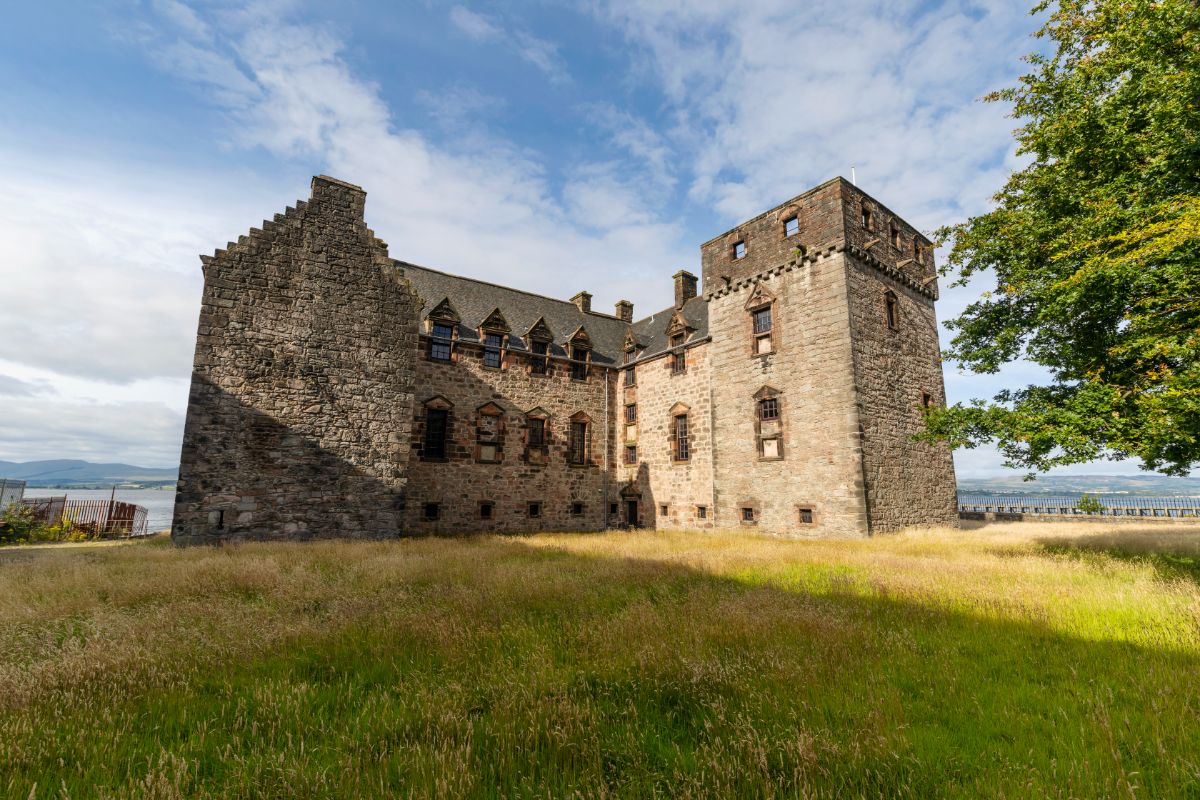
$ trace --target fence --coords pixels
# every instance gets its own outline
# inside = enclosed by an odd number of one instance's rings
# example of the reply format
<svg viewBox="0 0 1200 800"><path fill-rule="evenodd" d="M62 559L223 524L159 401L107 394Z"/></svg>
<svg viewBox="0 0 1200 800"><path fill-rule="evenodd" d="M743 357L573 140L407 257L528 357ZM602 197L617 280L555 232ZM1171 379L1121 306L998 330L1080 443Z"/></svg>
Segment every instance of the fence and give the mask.
<svg viewBox="0 0 1200 800"><path fill-rule="evenodd" d="M1065 496L1038 496L972 495L960 494L958 498L959 511L966 512L1010 514L1032 514L1125 517L1200 517L1200 497L1159 497L1092 495L1102 506L1099 512L1089 515L1079 509L1078 504L1083 495Z"/></svg>
<svg viewBox="0 0 1200 800"><path fill-rule="evenodd" d="M22 499L24 490L26 485L26 481L0 478L0 510L2 510L12 503L19 503Z"/></svg>
<svg viewBox="0 0 1200 800"><path fill-rule="evenodd" d="M21 502L33 510L34 515L42 524L53 525L68 523L74 528L102 538L120 538L147 535L148 510L143 506L119 501L101 500L69 500L64 496L54 497L26 498Z"/></svg>

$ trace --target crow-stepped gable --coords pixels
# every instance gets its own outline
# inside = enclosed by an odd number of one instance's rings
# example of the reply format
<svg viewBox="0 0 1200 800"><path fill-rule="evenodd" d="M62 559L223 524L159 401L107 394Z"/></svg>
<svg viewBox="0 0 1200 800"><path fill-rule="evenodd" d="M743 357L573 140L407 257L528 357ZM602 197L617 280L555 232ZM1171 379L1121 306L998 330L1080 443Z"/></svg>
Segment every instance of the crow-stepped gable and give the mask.
<svg viewBox="0 0 1200 800"><path fill-rule="evenodd" d="M934 309L937 292L931 242L889 210L841 178L827 182L701 245L701 280L686 270L675 272L673 304L639 320L623 299L611 315L593 310L586 290L567 302L394 260L364 222L365 190L322 175L313 179L311 197L202 261L205 279L172 536L179 543L330 537L373 537L489 531L598 530L609 527L736 528L805 536L863 536L913 525L956 524L955 483L949 449L915 440L926 406L945 402Z"/></svg>

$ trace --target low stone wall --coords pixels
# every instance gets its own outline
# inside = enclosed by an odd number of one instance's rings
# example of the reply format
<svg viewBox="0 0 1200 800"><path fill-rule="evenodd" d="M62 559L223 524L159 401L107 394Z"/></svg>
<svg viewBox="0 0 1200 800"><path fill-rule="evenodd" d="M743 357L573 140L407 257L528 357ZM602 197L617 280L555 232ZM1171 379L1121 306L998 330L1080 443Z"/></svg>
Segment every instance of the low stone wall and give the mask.
<svg viewBox="0 0 1200 800"><path fill-rule="evenodd" d="M1193 516L1179 517L1157 516L1141 516L1086 514L1045 514L994 512L977 512L959 511L959 519L965 521L992 522L1036 522L1059 523L1068 522L1114 524L1170 524L1200 526L1200 517Z"/></svg>

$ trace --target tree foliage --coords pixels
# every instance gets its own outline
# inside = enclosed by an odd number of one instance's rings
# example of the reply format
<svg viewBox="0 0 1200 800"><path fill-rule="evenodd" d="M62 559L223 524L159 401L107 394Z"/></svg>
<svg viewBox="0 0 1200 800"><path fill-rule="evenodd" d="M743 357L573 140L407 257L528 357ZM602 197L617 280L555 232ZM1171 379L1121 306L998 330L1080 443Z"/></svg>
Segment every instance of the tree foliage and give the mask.
<svg viewBox="0 0 1200 800"><path fill-rule="evenodd" d="M962 447L995 440L1010 465L1037 470L1104 457L1140 459L1144 468L1184 475L1200 460L1200 29L1200 4L1192 0L1059 0L1033 9L1050 15L1038 35L1048 46L1025 59L1032 69L1014 86L984 98L1012 103L1019 150L1029 161L995 197L995 210L937 232L952 248L942 274L958 271L956 286L979 274L994 274L997 285L947 325L955 334L946 355L973 372L990 373L1019 358L1047 367L1051 381L929 413L929 434Z"/></svg>

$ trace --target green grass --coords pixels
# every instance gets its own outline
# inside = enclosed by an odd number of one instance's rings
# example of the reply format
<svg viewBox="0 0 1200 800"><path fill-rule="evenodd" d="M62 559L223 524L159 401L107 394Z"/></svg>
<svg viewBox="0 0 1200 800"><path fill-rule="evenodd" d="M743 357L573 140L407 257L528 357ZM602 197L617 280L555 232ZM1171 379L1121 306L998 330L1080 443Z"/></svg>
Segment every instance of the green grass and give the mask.
<svg viewBox="0 0 1200 800"><path fill-rule="evenodd" d="M177 550L160 541L113 547L0 551L0 791L6 797L559 797L565 796L860 797L1200 797L1200 529L1021 525L966 531L925 531L861 542L791 541L735 535L627 533L364 543L333 542Z"/></svg>

